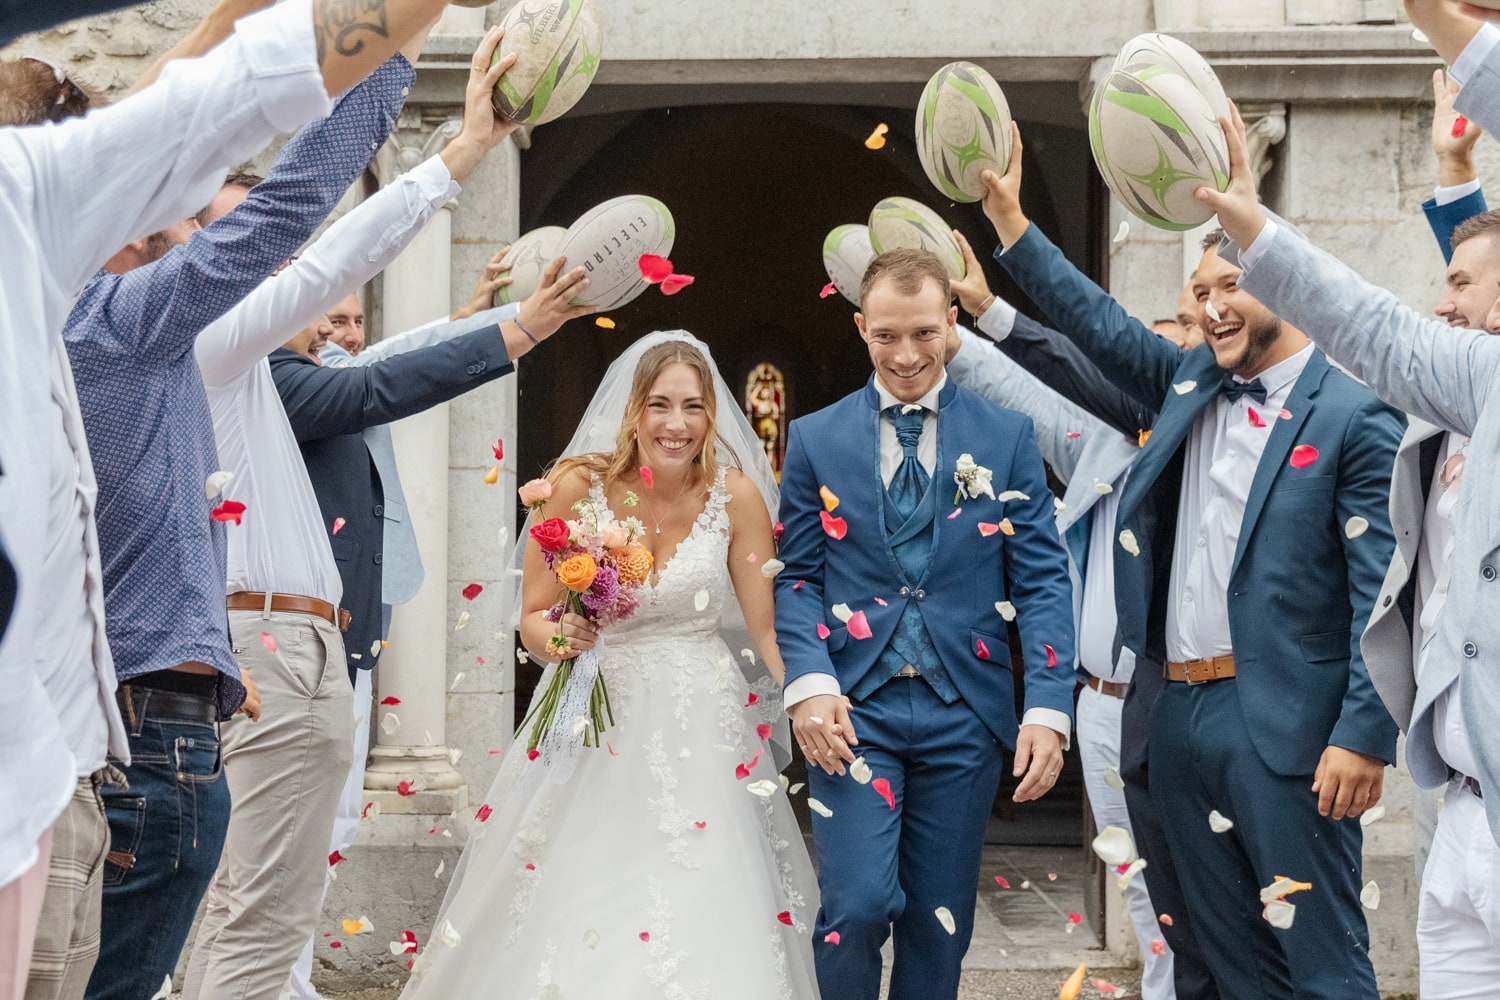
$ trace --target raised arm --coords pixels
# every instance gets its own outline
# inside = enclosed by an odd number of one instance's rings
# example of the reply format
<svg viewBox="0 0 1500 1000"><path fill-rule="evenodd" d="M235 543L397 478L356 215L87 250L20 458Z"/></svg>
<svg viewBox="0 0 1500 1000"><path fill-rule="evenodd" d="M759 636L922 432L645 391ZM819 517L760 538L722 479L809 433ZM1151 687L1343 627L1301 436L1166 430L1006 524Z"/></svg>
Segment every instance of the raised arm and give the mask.
<svg viewBox="0 0 1500 1000"><path fill-rule="evenodd" d="M1484 130L1458 113L1454 103L1461 89L1440 68L1433 73L1434 110L1430 139L1437 170L1437 190L1434 196L1423 203L1422 207L1446 263L1451 263L1453 232L1463 221L1488 209L1478 182L1472 150Z"/></svg>

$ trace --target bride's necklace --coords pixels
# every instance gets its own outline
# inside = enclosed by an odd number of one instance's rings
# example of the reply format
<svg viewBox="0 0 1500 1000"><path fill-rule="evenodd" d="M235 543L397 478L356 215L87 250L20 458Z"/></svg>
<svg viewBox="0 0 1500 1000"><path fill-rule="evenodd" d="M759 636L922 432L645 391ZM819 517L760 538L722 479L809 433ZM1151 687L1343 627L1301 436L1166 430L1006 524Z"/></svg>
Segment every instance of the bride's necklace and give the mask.
<svg viewBox="0 0 1500 1000"><path fill-rule="evenodd" d="M661 524L665 517L655 517L654 506L646 496L649 491L643 491L643 499L646 505L648 516L652 518L654 525L654 534L661 535ZM691 469L684 481L682 487L673 503L673 508L669 508L669 515L676 505L680 504L692 479Z"/></svg>

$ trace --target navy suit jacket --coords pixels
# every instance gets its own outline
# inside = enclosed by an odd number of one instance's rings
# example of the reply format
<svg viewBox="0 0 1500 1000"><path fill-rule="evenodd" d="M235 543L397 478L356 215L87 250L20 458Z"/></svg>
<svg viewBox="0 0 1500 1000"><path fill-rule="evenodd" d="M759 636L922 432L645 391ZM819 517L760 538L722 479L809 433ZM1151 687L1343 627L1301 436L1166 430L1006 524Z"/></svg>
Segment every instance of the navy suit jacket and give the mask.
<svg viewBox="0 0 1500 1000"><path fill-rule="evenodd" d="M1054 505L1030 420L949 382L939 394L937 455L932 488L942 493L920 609L939 657L962 697L1004 745L1013 749L1018 730L1006 624L995 604L1008 600L1015 606L1026 668L1025 707L1048 707L1072 716L1074 633L1067 556L1054 523ZM901 571L887 541L879 457L879 396L872 380L865 388L791 424L781 483L780 519L785 528L777 554L786 566L775 578L777 642L786 664L786 683L811 672L833 674L846 692L858 684L888 644L906 605ZM956 459L964 452L993 472L993 492L1020 491L1026 499L963 499L955 508L948 501ZM822 485L841 499L833 515L846 521L847 535L839 541L826 534L820 520ZM866 614L872 637L853 639L831 608L840 602ZM1008 518L1015 532L981 535L978 523L998 524ZM830 629L826 641L817 636L820 623Z"/></svg>
<svg viewBox="0 0 1500 1000"><path fill-rule="evenodd" d="M493 323L450 341L392 357L364 367L325 368L302 355L282 348L269 355L272 375L297 439L326 525L341 517L346 523L330 541L344 586L343 604L353 619L345 638L346 651L361 657L349 660L350 673L375 666L370 645L381 638L382 602L383 485L361 433L367 427L394 421L442 403L513 370L497 325Z"/></svg>
<svg viewBox="0 0 1500 1000"><path fill-rule="evenodd" d="M1252 484L1228 585L1228 611L1241 704L1254 745L1267 766L1283 775L1310 775L1330 743L1394 763L1397 727L1375 691L1358 644L1395 547L1388 514L1390 476L1405 420L1363 385L1333 367L1316 349L1285 404L1291 418L1276 420ZM1121 496L1117 527L1135 534L1138 557L1115 544L1116 598L1122 642L1147 661L1136 673L1157 679L1166 653L1165 625L1185 444L1202 411L1218 396L1224 376L1207 344L1187 351L1153 334L1080 274L1034 225L998 258L1025 291L1118 385L1143 403L1159 405L1158 419ZM1298 470L1288 463L1292 448L1301 443L1318 449L1317 461ZM1344 526L1356 515L1369 523L1365 533L1350 540ZM1189 381L1197 387L1179 394L1172 387ZM1080 281L1095 290L1080 296Z"/></svg>
<svg viewBox="0 0 1500 1000"><path fill-rule="evenodd" d="M1451 263L1453 249L1451 243L1454 230L1462 223L1473 216L1487 211L1487 204L1481 190L1439 207L1434 197L1423 203L1422 208L1443 254L1445 263Z"/></svg>

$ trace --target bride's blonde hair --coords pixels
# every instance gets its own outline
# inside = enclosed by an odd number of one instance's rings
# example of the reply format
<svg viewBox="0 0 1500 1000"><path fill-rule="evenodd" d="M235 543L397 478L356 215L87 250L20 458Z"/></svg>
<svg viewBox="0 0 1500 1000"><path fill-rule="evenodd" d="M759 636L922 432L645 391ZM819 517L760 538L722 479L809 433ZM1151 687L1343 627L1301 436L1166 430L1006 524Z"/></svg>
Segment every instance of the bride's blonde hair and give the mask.
<svg viewBox="0 0 1500 1000"><path fill-rule="evenodd" d="M717 405L713 374L704 355L686 342L674 340L655 345L643 353L636 367L614 449L610 452L598 452L560 458L547 473L547 478L556 485L574 471L581 471L599 478L606 486L641 467L638 429L652 388L665 369L673 364L686 364L697 376L708 424L702 449L694 459L697 485L706 486L716 473Z"/></svg>

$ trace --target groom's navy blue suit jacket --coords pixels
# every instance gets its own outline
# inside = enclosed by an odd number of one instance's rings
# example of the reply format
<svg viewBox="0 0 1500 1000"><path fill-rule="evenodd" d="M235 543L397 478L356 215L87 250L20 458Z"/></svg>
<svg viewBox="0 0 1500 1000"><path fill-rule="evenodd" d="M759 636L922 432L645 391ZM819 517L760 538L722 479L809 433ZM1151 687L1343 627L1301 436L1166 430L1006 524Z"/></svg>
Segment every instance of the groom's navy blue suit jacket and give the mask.
<svg viewBox="0 0 1500 1000"><path fill-rule="evenodd" d="M1054 504L1030 419L948 382L939 395L936 462L932 488L942 492L927 576L909 584L923 592L920 609L939 658L961 696L1005 746L1013 748L1018 731L1006 624L996 604L1009 600L1016 610L1026 670L1025 708L1044 707L1072 715L1074 633L1067 556L1054 524ZM791 424L781 484L780 518L785 528L777 554L786 566L775 579L777 642L786 664L786 683L811 672L836 675L844 692L853 689L888 644L908 599L901 595L904 577L887 541L880 470L879 396L872 380L864 389ZM982 497L950 503L955 463L964 452L992 472L995 495L1017 490L1027 498L1002 501ZM820 517L823 485L841 500L833 515L846 521L847 535L839 541L825 533ZM865 613L873 635L855 639L831 609L840 603ZM1015 532L980 533L980 522L997 525L1008 519ZM819 623L830 629L826 641L818 636Z"/></svg>
<svg viewBox="0 0 1500 1000"><path fill-rule="evenodd" d="M1403 417L1315 350L1286 402L1287 419L1277 419L1252 482L1228 584L1228 609L1240 700L1256 750L1269 768L1283 775L1312 775L1325 748L1332 744L1394 763L1397 728L1372 685L1359 643L1395 546L1388 513L1391 470L1405 424ZM1132 555L1115 540L1116 600L1122 642L1146 661L1137 670L1138 683L1165 660L1165 628L1185 444L1204 409L1219 395L1225 375L1207 344L1186 351L1155 335L1077 271L1035 225L997 258L1049 318L1125 390L1146 405L1160 406L1159 415L1121 496L1116 526L1134 534L1140 555ZM1315 447L1317 460L1299 469L1289 463L1296 445ZM1351 539L1345 527L1354 516L1366 520L1368 529Z"/></svg>

